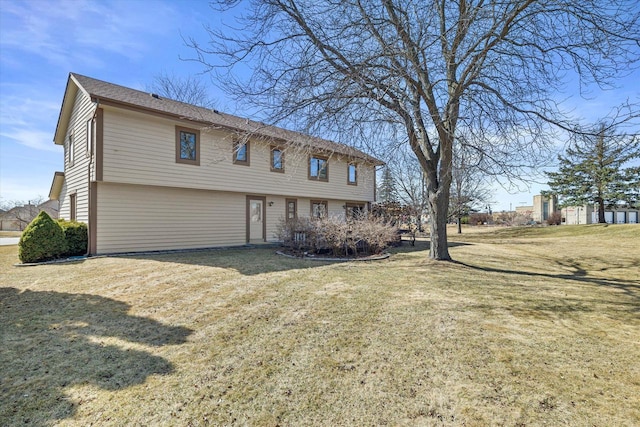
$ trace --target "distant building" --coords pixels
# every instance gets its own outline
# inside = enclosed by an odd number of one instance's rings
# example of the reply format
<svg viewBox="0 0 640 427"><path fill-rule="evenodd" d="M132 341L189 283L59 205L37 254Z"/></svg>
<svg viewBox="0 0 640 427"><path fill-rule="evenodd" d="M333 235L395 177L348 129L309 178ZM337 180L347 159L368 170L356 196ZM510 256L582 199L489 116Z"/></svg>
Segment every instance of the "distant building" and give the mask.
<svg viewBox="0 0 640 427"><path fill-rule="evenodd" d="M532 216L534 208L531 204L530 206L517 206L515 210L516 214L527 215Z"/></svg>
<svg viewBox="0 0 640 427"><path fill-rule="evenodd" d="M571 206L562 209L562 223L567 225L588 224L598 223L598 211L596 206L592 205L586 205L582 206ZM616 209L605 210L605 222L611 224L618 224L631 223L636 224L640 222L640 214L639 210L634 208L616 207Z"/></svg>
<svg viewBox="0 0 640 427"><path fill-rule="evenodd" d="M49 200L39 205L36 205L29 203L22 206L17 206L5 212L0 212L0 230L9 231L23 231L29 223L42 211L46 212L54 219L58 219L59 203L57 200Z"/></svg>
<svg viewBox="0 0 640 427"><path fill-rule="evenodd" d="M533 199L533 210L532 217L535 222L540 223L547 221L552 214L559 211L557 197L555 196L550 196L536 195Z"/></svg>

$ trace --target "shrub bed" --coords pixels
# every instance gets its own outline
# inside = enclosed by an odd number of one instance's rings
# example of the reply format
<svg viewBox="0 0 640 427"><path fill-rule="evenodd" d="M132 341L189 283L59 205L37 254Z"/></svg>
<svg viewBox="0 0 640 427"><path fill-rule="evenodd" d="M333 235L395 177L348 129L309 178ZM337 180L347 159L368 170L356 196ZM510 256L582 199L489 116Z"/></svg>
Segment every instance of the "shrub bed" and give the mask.
<svg viewBox="0 0 640 427"><path fill-rule="evenodd" d="M364 217L347 221L339 217L329 217L320 219L301 218L287 221L281 219L278 228L277 235L285 247L294 253L301 255L305 252L316 253L329 253L334 257L363 256L378 254L391 245L397 240L397 227L385 223L382 219Z"/></svg>

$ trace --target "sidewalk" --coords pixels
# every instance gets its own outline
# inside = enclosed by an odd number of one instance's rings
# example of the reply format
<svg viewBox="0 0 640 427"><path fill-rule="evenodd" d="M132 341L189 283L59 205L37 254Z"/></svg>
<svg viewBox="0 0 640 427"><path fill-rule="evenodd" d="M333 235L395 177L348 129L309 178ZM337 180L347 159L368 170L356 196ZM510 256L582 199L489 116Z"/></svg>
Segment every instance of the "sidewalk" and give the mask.
<svg viewBox="0 0 640 427"><path fill-rule="evenodd" d="M13 245L17 245L20 239L19 237L0 237L0 246Z"/></svg>

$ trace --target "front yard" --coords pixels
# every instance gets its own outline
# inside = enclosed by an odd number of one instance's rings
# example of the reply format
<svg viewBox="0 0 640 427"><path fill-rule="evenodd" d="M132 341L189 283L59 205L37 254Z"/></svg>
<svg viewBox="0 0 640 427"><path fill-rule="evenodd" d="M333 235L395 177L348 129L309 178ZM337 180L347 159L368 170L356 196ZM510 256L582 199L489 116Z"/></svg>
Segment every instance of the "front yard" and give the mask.
<svg viewBox="0 0 640 427"><path fill-rule="evenodd" d="M426 241L398 249L385 261L326 264L276 256L273 249L225 250L192 253L96 258L73 264L17 268L17 246L0 246L0 425L357 425L513 425L639 425L640 417L640 225L595 225L495 230L458 236L451 234L451 254L459 263L428 262Z"/></svg>

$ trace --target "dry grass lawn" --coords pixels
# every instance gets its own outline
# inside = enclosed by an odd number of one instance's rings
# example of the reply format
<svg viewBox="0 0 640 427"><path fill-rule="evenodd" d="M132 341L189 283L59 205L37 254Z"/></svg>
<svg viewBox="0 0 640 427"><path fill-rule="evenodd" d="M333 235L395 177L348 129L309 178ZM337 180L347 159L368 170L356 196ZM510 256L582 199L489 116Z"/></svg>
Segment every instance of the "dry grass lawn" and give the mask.
<svg viewBox="0 0 640 427"><path fill-rule="evenodd" d="M0 247L0 425L135 425L190 426L219 425L356 425L536 426L541 425L614 426L640 425L640 225L593 226L494 229L483 233L451 234L451 254L459 263L428 262L426 241L400 248L386 261L329 264L278 257L272 249L224 250L189 253L95 258L78 263L16 268L17 246Z"/></svg>
<svg viewBox="0 0 640 427"><path fill-rule="evenodd" d="M0 230L0 237L20 237L22 233L23 232L17 231L10 231Z"/></svg>

